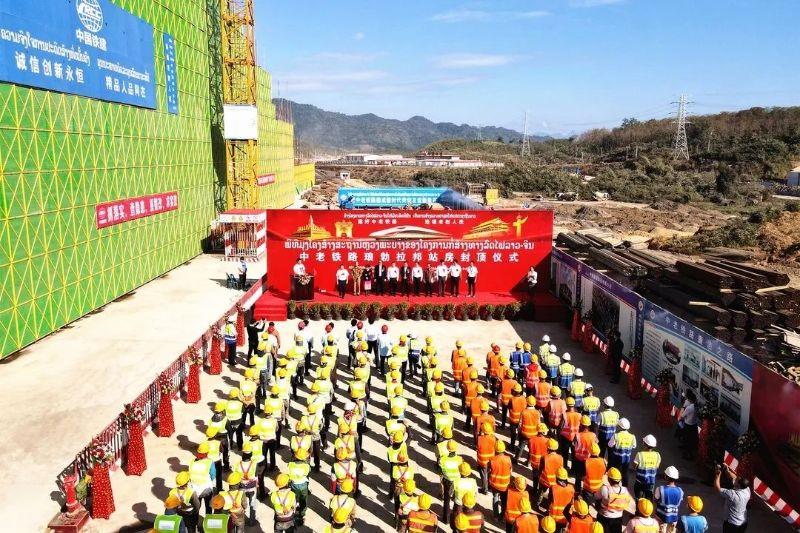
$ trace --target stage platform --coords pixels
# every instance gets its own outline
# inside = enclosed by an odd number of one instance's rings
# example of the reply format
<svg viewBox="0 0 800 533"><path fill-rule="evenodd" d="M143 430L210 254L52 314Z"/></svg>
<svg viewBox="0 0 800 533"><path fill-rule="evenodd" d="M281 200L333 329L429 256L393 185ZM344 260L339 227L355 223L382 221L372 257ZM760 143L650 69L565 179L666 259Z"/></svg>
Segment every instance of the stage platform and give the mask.
<svg viewBox="0 0 800 533"><path fill-rule="evenodd" d="M480 305L505 305L517 302L524 305L531 298L526 294L517 294L486 292L477 292L475 297L469 297L463 294L454 298L448 294L443 297L412 296L364 294L358 296L348 293L342 299L336 293L316 291L313 300L303 302L309 304L349 304L356 305L363 302L369 303L378 302L383 306L388 305L394 305L405 302L411 305L440 304L453 304L458 305L476 303ZM254 306L254 316L277 322L287 320L287 304L290 298L288 294L276 291L270 290L259 299ZM565 320L564 310L562 304L548 293L537 293L532 299L535 311L535 320L543 322L553 322Z"/></svg>

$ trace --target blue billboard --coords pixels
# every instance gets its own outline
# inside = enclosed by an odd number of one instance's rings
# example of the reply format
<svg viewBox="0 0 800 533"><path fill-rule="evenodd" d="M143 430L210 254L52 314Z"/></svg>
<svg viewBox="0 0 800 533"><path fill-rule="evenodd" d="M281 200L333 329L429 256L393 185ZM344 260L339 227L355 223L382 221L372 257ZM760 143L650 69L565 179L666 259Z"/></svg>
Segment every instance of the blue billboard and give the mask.
<svg viewBox="0 0 800 533"><path fill-rule="evenodd" d="M157 108L154 63L154 31L151 25L107 0L0 0L0 80L17 84L153 109Z"/></svg>
<svg viewBox="0 0 800 533"><path fill-rule="evenodd" d="M338 197L340 206L344 208L400 208L408 206L418 206L424 204L431 204L437 201L441 195L450 189L446 188L419 187L393 188L343 188L339 189Z"/></svg>
<svg viewBox="0 0 800 533"><path fill-rule="evenodd" d="M167 111L172 114L178 114L179 109L178 102L178 90L177 73L175 51L175 41L173 36L165 32L163 36L166 81Z"/></svg>

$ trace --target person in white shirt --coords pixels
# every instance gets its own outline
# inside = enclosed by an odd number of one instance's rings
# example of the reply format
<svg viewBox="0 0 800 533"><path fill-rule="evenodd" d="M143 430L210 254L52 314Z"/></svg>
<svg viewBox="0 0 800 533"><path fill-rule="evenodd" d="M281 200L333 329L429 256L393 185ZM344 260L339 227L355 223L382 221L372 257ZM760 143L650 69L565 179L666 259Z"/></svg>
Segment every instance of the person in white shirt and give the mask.
<svg viewBox="0 0 800 533"><path fill-rule="evenodd" d="M413 281L414 295L419 297L420 293L421 284L424 276L424 272L422 268L417 261L411 269L411 276Z"/></svg>
<svg viewBox="0 0 800 533"><path fill-rule="evenodd" d="M685 399L678 423L682 430L682 437L683 457L688 460L694 459L694 453L698 445L698 423L696 411L696 404L697 398L693 390L686 390Z"/></svg>
<svg viewBox="0 0 800 533"><path fill-rule="evenodd" d="M365 332L368 346L368 352L373 354L376 367L378 367L379 361L378 339L379 339L380 330L374 318L370 318Z"/></svg>
<svg viewBox="0 0 800 533"><path fill-rule="evenodd" d="M298 259L293 267L293 272L294 276L301 276L306 274L306 269L304 264L303 263L302 259Z"/></svg>
<svg viewBox="0 0 800 533"><path fill-rule="evenodd" d="M445 294L446 283L449 272L449 270L443 259L442 259L436 270L439 287L439 296L444 298Z"/></svg>
<svg viewBox="0 0 800 533"><path fill-rule="evenodd" d="M400 273L399 269L396 265L396 263L392 263L392 264L387 270L387 278L389 282L389 290L391 295L394 296L396 295L398 286L398 282Z"/></svg>
<svg viewBox="0 0 800 533"><path fill-rule="evenodd" d="M377 346L378 354L376 358L376 364L381 376L384 376L386 371L386 362L391 353L393 342L388 333L388 325L382 325L381 332L377 339Z"/></svg>
<svg viewBox="0 0 800 533"><path fill-rule="evenodd" d="M533 293L536 287L538 280L538 272L536 271L534 266L531 266L528 272L526 277L529 291Z"/></svg>
<svg viewBox="0 0 800 533"><path fill-rule="evenodd" d="M343 266L345 265L340 265L339 269L336 272L337 288L340 298L344 298L346 292L347 282L349 278L350 274L348 270Z"/></svg>
<svg viewBox="0 0 800 533"><path fill-rule="evenodd" d="M459 296L460 290L460 279L462 268L458 262L459 261L454 261L449 270L450 277L451 293L452 296Z"/></svg>
<svg viewBox="0 0 800 533"><path fill-rule="evenodd" d="M466 268L468 288L468 296L475 297L476 281L478 270L476 266L475 266L474 262L470 262L469 266Z"/></svg>

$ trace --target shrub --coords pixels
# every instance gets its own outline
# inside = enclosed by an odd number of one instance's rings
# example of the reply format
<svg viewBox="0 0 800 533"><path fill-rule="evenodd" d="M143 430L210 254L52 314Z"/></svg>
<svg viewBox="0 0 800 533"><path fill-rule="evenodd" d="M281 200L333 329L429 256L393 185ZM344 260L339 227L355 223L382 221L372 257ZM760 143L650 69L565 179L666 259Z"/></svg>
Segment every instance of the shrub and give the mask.
<svg viewBox="0 0 800 533"><path fill-rule="evenodd" d="M367 318L368 308L368 304L362 301L355 306L353 312L353 317L359 320L363 320Z"/></svg>
<svg viewBox="0 0 800 533"><path fill-rule="evenodd" d="M463 320L467 320L467 309L468 305L466 304L460 304L455 307L455 318L456 318L463 321Z"/></svg>
<svg viewBox="0 0 800 533"><path fill-rule="evenodd" d="M308 305L306 315L309 320L316 320L320 319L320 306L312 304Z"/></svg>
<svg viewBox="0 0 800 533"><path fill-rule="evenodd" d="M445 304L442 308L442 314L447 320L451 320L454 318L455 314L455 305L451 303L447 303L449 304Z"/></svg>
<svg viewBox="0 0 800 533"><path fill-rule="evenodd" d="M419 315L421 319L426 320L430 320L433 310L433 305L429 303L419 305Z"/></svg>
<svg viewBox="0 0 800 533"><path fill-rule="evenodd" d="M481 312L481 318L485 320L491 319L493 315L495 307L491 304L487 304L482 307L480 314Z"/></svg>
<svg viewBox="0 0 800 533"><path fill-rule="evenodd" d="M406 302L401 302L395 306L395 315L397 319L405 320L408 318L409 310L410 305Z"/></svg>
<svg viewBox="0 0 800 533"><path fill-rule="evenodd" d="M507 305L505 311L505 317L510 320L516 319L520 313L521 309L521 304L518 302L514 302Z"/></svg>
<svg viewBox="0 0 800 533"><path fill-rule="evenodd" d="M329 309L330 307L330 318L333 320L339 320L340 316L340 312L341 307L345 304L330 304Z"/></svg>
<svg viewBox="0 0 800 533"><path fill-rule="evenodd" d="M442 315L443 308L441 304L432 304L431 311L431 317L436 320L440 319Z"/></svg>
<svg viewBox="0 0 800 533"><path fill-rule="evenodd" d="M480 308L477 303L470 303L466 305L466 314L467 318L474 320L479 318L479 312Z"/></svg>
<svg viewBox="0 0 800 533"><path fill-rule="evenodd" d="M329 305L327 304L318 304L317 306L319 318L323 319L327 319L330 317L331 313L331 309Z"/></svg>
<svg viewBox="0 0 800 533"><path fill-rule="evenodd" d="M387 304L383 309L383 315L386 320L392 320L395 316L396 310L396 306L391 304Z"/></svg>
<svg viewBox="0 0 800 533"><path fill-rule="evenodd" d="M306 303L302 302L298 304L297 305L295 315L296 318L305 318L308 314L308 306Z"/></svg>
<svg viewBox="0 0 800 533"><path fill-rule="evenodd" d="M791 202L787 202L784 206L785 211L793 213L800 212L800 202L796 201L789 201Z"/></svg>
<svg viewBox="0 0 800 533"><path fill-rule="evenodd" d="M368 304L366 318L374 318L376 319L380 317L381 310L382 306L379 302L372 302Z"/></svg>
<svg viewBox="0 0 800 533"><path fill-rule="evenodd" d="M416 320L420 318L420 305L414 305L409 308L408 313L408 318L413 319L411 320Z"/></svg>
<svg viewBox="0 0 800 533"><path fill-rule="evenodd" d="M506 306L503 304L497 304L494 309L493 316L494 318L500 320L504 319L505 315Z"/></svg>
<svg viewBox="0 0 800 533"><path fill-rule="evenodd" d="M291 318L296 316L297 308L297 304L294 300L290 300L287 304L287 318Z"/></svg>
<svg viewBox="0 0 800 533"><path fill-rule="evenodd" d="M343 320L350 320L353 315L354 309L352 304L342 304L339 310L340 318Z"/></svg>

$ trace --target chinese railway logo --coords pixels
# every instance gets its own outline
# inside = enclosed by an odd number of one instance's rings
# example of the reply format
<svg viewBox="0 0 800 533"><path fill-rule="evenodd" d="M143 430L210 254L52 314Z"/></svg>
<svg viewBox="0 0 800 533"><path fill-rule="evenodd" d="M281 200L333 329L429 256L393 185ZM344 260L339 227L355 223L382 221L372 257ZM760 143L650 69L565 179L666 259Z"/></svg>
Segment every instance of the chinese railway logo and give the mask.
<svg viewBox="0 0 800 533"><path fill-rule="evenodd" d="M81 22L87 30L96 33L102 29L103 25L103 13L98 0L78 0L76 4L77 13Z"/></svg>

